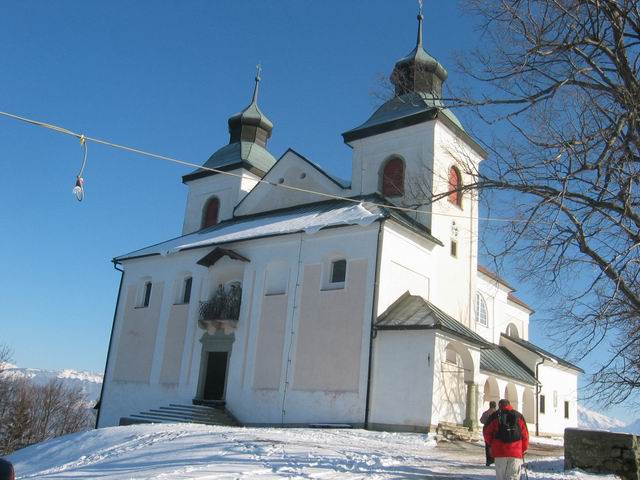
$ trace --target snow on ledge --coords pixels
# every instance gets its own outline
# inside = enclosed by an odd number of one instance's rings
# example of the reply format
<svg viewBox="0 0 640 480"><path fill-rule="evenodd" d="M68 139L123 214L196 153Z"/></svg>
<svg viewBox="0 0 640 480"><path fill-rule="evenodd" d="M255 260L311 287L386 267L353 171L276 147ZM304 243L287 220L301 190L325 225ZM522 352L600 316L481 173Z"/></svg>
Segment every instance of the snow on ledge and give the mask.
<svg viewBox="0 0 640 480"><path fill-rule="evenodd" d="M196 232L114 258L118 261L150 255L170 255L183 250L229 243L257 238L303 232L311 235L325 228L353 225L367 226L384 217L384 213L380 209L373 207L371 212L360 203L343 203L336 204L315 205L280 214L268 214L246 219L241 217L232 221L224 222L218 226Z"/></svg>

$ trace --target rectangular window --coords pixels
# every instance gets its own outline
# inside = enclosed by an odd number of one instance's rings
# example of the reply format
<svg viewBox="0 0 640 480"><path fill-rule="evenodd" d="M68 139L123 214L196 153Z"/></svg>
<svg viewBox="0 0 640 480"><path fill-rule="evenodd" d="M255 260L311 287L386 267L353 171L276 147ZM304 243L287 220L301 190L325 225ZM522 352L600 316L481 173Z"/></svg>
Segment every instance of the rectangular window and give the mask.
<svg viewBox="0 0 640 480"><path fill-rule="evenodd" d="M540 395L539 398L539 407L540 413L544 414L545 412L545 397L544 395Z"/></svg>
<svg viewBox="0 0 640 480"><path fill-rule="evenodd" d="M569 419L569 403L570 402L566 401L564 403L564 417L565 419Z"/></svg>
<svg viewBox="0 0 640 480"><path fill-rule="evenodd" d="M190 303L191 292L192 286L192 277L187 277L184 282L183 303L186 304Z"/></svg>
<svg viewBox="0 0 640 480"><path fill-rule="evenodd" d="M144 289L143 307L147 307L149 306L152 287L152 283L150 282L146 282L144 287L145 291Z"/></svg>
<svg viewBox="0 0 640 480"><path fill-rule="evenodd" d="M457 257L457 241L455 240L451 240L450 252L452 257Z"/></svg>
<svg viewBox="0 0 640 480"><path fill-rule="evenodd" d="M346 278L346 269L347 263L345 259L332 262L331 269L331 277L330 283L334 284L339 283L344 283Z"/></svg>

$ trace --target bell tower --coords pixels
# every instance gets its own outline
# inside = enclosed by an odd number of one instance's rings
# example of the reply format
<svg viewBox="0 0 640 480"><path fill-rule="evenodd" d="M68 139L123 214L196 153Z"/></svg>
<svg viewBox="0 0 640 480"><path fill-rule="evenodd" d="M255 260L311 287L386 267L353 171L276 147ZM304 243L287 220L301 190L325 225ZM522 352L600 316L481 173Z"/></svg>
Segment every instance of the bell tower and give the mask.
<svg viewBox="0 0 640 480"><path fill-rule="evenodd" d="M183 228L183 235L212 226L219 222L232 217L234 208L276 162L275 158L267 149L267 143L272 134L273 124L260 109L258 105L259 90L261 79L261 69L258 65L252 98L248 107L228 118L229 143L216 151L205 163L202 167L182 177L189 190ZM229 172L234 175L226 175L219 172Z"/></svg>

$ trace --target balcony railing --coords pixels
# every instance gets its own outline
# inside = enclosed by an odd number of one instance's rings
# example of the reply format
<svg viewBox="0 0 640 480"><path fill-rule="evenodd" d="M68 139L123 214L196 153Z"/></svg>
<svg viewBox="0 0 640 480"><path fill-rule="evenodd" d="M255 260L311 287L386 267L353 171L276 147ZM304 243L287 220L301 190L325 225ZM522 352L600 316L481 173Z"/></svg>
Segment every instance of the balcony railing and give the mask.
<svg viewBox="0 0 640 480"><path fill-rule="evenodd" d="M238 284L232 284L226 287L220 285L210 300L205 302L200 302L200 315L199 320L203 322L223 320L233 320L237 321L239 317L242 292L242 287Z"/></svg>

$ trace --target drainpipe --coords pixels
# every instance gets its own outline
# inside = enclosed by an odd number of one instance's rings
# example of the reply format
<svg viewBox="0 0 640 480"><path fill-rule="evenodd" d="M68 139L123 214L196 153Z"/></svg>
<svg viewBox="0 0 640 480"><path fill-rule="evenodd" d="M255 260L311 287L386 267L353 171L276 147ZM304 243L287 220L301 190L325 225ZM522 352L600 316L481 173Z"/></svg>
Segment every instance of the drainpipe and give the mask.
<svg viewBox="0 0 640 480"><path fill-rule="evenodd" d="M538 380L539 374L539 366L546 362L543 357L542 360L536 363L535 368L535 378L538 383L536 385L535 408L535 420L536 436L539 436L539 395L541 391L542 386Z"/></svg>
<svg viewBox="0 0 640 480"><path fill-rule="evenodd" d="M124 270L119 268L118 267L118 261L112 260L114 269L121 273L116 305L114 311L112 326L109 342L103 378L99 402L99 406L97 412L95 427L97 429L99 424L100 416L102 408L104 396L105 386L111 350L112 346L116 320L121 294L124 276Z"/></svg>
<svg viewBox="0 0 640 480"><path fill-rule="evenodd" d="M368 367L367 380L364 427L366 430L369 424L371 383L372 369L373 345L373 340L375 336L374 326L377 319L377 314L379 294L379 289L380 271L382 247L383 235L383 230L384 220L379 222L376 258L373 302L372 309L370 334Z"/></svg>

